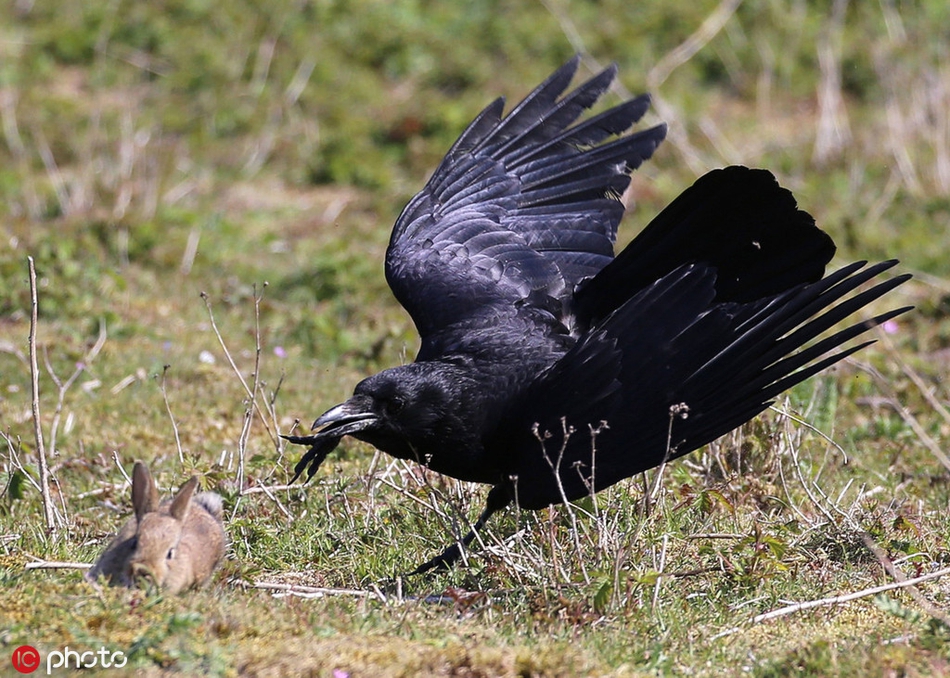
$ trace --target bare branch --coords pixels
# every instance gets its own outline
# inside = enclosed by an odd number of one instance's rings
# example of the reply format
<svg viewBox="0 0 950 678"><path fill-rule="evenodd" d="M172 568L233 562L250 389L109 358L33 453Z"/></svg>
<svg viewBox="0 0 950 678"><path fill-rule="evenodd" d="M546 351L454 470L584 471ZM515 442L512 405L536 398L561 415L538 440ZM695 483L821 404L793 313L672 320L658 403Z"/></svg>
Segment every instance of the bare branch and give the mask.
<svg viewBox="0 0 950 678"><path fill-rule="evenodd" d="M378 599L382 602L386 602L386 598L377 591L366 591L345 589L314 587L302 585L273 582L259 581L249 585L242 582L235 582L254 589L271 590L302 597L317 598L329 596L347 596Z"/></svg>
<svg viewBox="0 0 950 678"><path fill-rule="evenodd" d="M872 376L879 389L887 396L889 404L895 409L904 421L914 432L917 437L932 454L950 471L950 457L943 450L940 445L925 429L919 421L903 404L889 381L877 370L869 364L849 358L850 362ZM926 389L921 389L922 393L926 394Z"/></svg>
<svg viewBox="0 0 950 678"><path fill-rule="evenodd" d="M242 385L254 408L263 422L265 429L275 445L279 445L278 439L272 430L257 400L255 391L252 390L237 366L216 324L213 313L209 297L205 292L201 292L200 296L204 301L207 308L212 329L224 353L227 360Z"/></svg>
<svg viewBox="0 0 950 678"><path fill-rule="evenodd" d="M950 566L922 576L893 583L869 588L847 594L797 603L765 613L757 615L751 620L753 624L766 621L797 612L813 608L837 605L891 590L906 588L950 574Z"/></svg>
<svg viewBox="0 0 950 678"><path fill-rule="evenodd" d="M25 570L44 569L90 569L93 565L89 563L54 561L38 561L25 564Z"/></svg>
<svg viewBox="0 0 950 678"><path fill-rule="evenodd" d="M32 415L34 426L35 443L39 462L40 482L40 488L47 530L55 535L58 527L55 511L50 495L49 484L49 474L40 416L39 387L39 375L36 350L36 335L38 320L38 301L35 265L33 257L29 256L28 261L31 295L31 317L29 339L30 368L32 391Z"/></svg>
<svg viewBox="0 0 950 678"><path fill-rule="evenodd" d="M872 551L885 571L898 583L904 583L908 581L905 575L897 569L885 551L873 539L870 535L864 532L861 536L867 548ZM940 610L931 603L913 586L909 586L908 593L920 607L932 617L939 620L950 629L950 616Z"/></svg>
<svg viewBox="0 0 950 678"><path fill-rule="evenodd" d="M173 430L180 463L184 468L184 462L183 453L178 426L171 409L167 394L166 385L166 376L170 365L164 364L160 385L160 388L167 413L169 417Z"/></svg>

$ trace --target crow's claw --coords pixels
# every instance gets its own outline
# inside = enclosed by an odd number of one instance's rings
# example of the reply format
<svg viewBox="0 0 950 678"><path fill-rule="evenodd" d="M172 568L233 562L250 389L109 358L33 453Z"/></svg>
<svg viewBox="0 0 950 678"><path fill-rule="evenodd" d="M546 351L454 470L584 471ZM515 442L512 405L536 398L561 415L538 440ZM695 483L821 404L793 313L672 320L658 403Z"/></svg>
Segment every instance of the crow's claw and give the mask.
<svg viewBox="0 0 950 678"><path fill-rule="evenodd" d="M437 556L424 563L408 574L408 576L423 574L431 570L437 570L441 571L449 569L455 565L461 557L461 550L457 542L446 549Z"/></svg>

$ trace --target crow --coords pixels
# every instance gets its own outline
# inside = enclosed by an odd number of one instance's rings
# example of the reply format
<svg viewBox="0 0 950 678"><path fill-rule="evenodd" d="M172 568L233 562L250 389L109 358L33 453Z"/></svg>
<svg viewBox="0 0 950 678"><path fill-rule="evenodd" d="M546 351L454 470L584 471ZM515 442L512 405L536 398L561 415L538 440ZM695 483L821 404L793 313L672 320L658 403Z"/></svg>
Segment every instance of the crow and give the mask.
<svg viewBox="0 0 950 678"><path fill-rule="evenodd" d="M580 62L575 55L502 118L504 98L495 99L461 134L420 193L408 203L395 223L385 260L386 281L417 327L422 343L414 362L382 371L357 383L352 397L316 418L313 435L284 437L309 448L295 468L294 481L306 470L308 481L344 435L362 440L395 457L413 461L453 478L491 485L485 508L468 533L411 574L453 565L491 515L514 502L528 510L573 501L700 448L758 415L782 392L873 342L841 348L848 341L911 308L898 308L821 337L837 323L906 281L910 275L875 280L898 261L852 263L823 277L836 245L768 171L737 166L711 171L682 193L615 257L613 250L631 172L652 155L667 133L665 124L627 134L648 109L650 97L643 95L576 122L609 88L618 70L612 65L565 95Z"/></svg>

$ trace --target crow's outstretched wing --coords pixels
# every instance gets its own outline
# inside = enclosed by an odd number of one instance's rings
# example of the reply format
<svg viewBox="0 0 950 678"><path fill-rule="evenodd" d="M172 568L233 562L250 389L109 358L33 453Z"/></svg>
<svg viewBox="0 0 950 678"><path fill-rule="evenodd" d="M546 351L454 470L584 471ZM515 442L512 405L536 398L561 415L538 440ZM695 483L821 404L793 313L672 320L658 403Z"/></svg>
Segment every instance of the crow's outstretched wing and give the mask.
<svg viewBox="0 0 950 678"><path fill-rule="evenodd" d="M421 192L412 199L397 220L386 256L386 277L395 295L411 316L422 338L421 359L458 351L468 333L491 326L514 313L522 313L552 326L561 324L576 284L601 270L613 257L613 244L623 208L619 198L629 183L629 173L650 156L666 134L664 125L608 141L624 132L645 113L650 100L644 95L577 124L572 124L601 97L617 73L611 66L562 98L579 64L577 57L565 64L502 119L503 98L489 105L461 135Z"/></svg>
<svg viewBox="0 0 950 678"><path fill-rule="evenodd" d="M605 317L638 292L684 264L704 263L716 270L716 302L745 302L773 295L800 284L814 282L822 278L825 267L835 254L835 246L831 238L817 227L811 215L799 208L791 192L781 186L769 170L731 166L711 171L701 177L652 220L621 253L593 279L585 282L574 296L574 311L579 325L588 326Z"/></svg>
<svg viewBox="0 0 950 678"><path fill-rule="evenodd" d="M749 302L715 303L717 271L705 264L684 265L642 290L583 338L552 369L540 377L500 429L506 431L504 447L511 451L511 473L530 480L517 486L522 508L537 508L585 496L635 474L684 455L721 436L765 410L779 394L872 342L843 347L848 341L910 309L906 306L862 321L822 338L825 331L910 278L907 274L879 282L861 292L855 291L898 263L891 260L867 267L864 262L853 263L814 283L802 283L779 294ZM543 446L531 431L535 425L541 434L550 434ZM604 422L606 426L592 441L591 433ZM553 482L553 468L557 469L561 482ZM565 427L575 430L565 437Z"/></svg>

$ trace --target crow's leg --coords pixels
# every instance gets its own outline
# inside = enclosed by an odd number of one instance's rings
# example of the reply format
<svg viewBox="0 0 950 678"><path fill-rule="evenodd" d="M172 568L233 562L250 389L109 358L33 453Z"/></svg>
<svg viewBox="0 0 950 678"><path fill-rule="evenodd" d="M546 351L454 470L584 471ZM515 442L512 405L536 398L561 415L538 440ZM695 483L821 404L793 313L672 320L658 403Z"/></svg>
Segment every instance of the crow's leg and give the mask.
<svg viewBox="0 0 950 678"><path fill-rule="evenodd" d="M506 507L511 501L510 488L504 484L493 486L488 494L485 508L469 532L457 542L448 547L439 555L424 563L411 572L410 575L421 574L433 569L447 569L454 565L461 557L461 548L466 547L472 542L478 532L483 528L490 517L496 512Z"/></svg>

